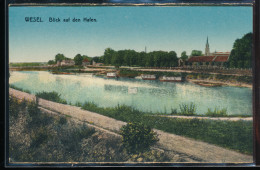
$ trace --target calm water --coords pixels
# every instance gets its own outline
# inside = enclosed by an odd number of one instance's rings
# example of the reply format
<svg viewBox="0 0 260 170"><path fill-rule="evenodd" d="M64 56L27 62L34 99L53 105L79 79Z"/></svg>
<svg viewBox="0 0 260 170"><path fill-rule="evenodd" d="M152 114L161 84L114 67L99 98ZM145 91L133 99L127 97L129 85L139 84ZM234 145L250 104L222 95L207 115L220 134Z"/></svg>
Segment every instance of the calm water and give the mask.
<svg viewBox="0 0 260 170"><path fill-rule="evenodd" d="M18 87L29 90L33 93L44 91L55 91L61 94L61 97L72 103L89 101L97 104L98 106L105 107L117 106L119 104L123 104L131 106L139 110L155 112L170 113L172 109L179 109L179 105L183 103L189 104L191 102L195 103L197 107L196 113L203 114L207 112L208 108L214 109L215 107L222 108L227 108L228 114L245 114L252 115L252 89L248 88L232 87L204 87L187 82L179 83L165 82L123 78L115 79L110 79L92 76L92 74L62 75L54 75L48 72L42 71L24 71L20 72L11 72L10 83Z"/></svg>

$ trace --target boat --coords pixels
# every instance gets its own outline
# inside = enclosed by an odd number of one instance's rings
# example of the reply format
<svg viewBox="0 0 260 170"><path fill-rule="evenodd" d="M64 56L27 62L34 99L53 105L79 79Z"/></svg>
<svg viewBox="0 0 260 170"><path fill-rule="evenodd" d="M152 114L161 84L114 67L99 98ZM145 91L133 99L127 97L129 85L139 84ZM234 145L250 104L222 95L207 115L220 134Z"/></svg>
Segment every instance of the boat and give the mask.
<svg viewBox="0 0 260 170"><path fill-rule="evenodd" d="M180 82L184 81L183 77L179 76L180 77L170 77L164 76L159 79L159 80L165 82Z"/></svg>
<svg viewBox="0 0 260 170"><path fill-rule="evenodd" d="M203 82L201 82L197 81L199 82L194 82L195 84L206 87L218 87L224 85L220 83Z"/></svg>
<svg viewBox="0 0 260 170"><path fill-rule="evenodd" d="M144 80L155 80L156 78L156 76L155 75L143 74L142 73L141 78Z"/></svg>
<svg viewBox="0 0 260 170"><path fill-rule="evenodd" d="M109 72L111 73L107 73L107 78L116 78L117 76L118 75L114 72Z"/></svg>

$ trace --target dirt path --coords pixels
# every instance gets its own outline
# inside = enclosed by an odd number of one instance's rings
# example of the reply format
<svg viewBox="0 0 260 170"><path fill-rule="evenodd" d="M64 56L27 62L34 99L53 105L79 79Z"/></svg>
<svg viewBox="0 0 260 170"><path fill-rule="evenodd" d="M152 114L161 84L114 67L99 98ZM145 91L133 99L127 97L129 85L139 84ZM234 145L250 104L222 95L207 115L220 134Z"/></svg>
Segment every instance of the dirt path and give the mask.
<svg viewBox="0 0 260 170"><path fill-rule="evenodd" d="M196 162L221 163L253 163L253 157L249 155L246 155L207 143L176 135L167 133L159 130L154 129L158 134L159 140L158 144L159 148L164 150L173 151L187 155L192 158L192 160ZM62 104L57 103L49 101L43 99L39 99L39 105L44 108L53 111L73 117L83 121L85 121L113 132L118 132L121 127L127 123L120 121L89 111L83 110L78 107ZM31 100L35 100L35 96L19 91L10 88L9 91L10 95L16 96L18 98L23 99L23 98Z"/></svg>

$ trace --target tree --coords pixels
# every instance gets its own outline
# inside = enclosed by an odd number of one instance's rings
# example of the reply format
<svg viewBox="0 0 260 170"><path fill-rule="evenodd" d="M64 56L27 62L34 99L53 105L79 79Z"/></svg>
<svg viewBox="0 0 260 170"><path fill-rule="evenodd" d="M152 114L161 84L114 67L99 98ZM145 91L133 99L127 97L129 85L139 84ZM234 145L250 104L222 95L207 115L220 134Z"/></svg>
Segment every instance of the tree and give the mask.
<svg viewBox="0 0 260 170"><path fill-rule="evenodd" d="M170 58L170 62L169 60L170 65L169 66L173 67L178 66L178 60L177 53L175 51L171 51L169 52Z"/></svg>
<svg viewBox="0 0 260 170"><path fill-rule="evenodd" d="M49 60L48 63L48 65L52 65L56 63L55 62L54 60Z"/></svg>
<svg viewBox="0 0 260 170"><path fill-rule="evenodd" d="M134 122L134 123L131 122L121 128L120 131L121 136L122 134L123 145L127 151L127 152L132 153L141 153L145 151L150 149L150 147L156 143L159 140L156 133L149 127L141 123Z"/></svg>
<svg viewBox="0 0 260 170"><path fill-rule="evenodd" d="M202 51L198 50L192 50L191 55L192 56L202 56L202 54L203 56Z"/></svg>
<svg viewBox="0 0 260 170"><path fill-rule="evenodd" d="M229 57L228 66L234 68L252 68L252 33L247 33L240 39L235 40L234 45L233 43L233 48Z"/></svg>
<svg viewBox="0 0 260 170"><path fill-rule="evenodd" d="M75 65L82 65L82 62L84 58L82 58L84 57L79 54L77 54L74 58Z"/></svg>
<svg viewBox="0 0 260 170"><path fill-rule="evenodd" d="M102 62L101 57L96 57L98 56L94 57L93 56L92 61L95 61L97 63L101 63Z"/></svg>
<svg viewBox="0 0 260 170"><path fill-rule="evenodd" d="M61 61L67 58L64 56L64 55L59 53L59 55L58 53L55 57L55 63L59 62L57 61Z"/></svg>
<svg viewBox="0 0 260 170"><path fill-rule="evenodd" d="M104 52L104 63L107 64L111 64L112 56L115 55L115 51L114 50L110 48L106 48Z"/></svg>
<svg viewBox="0 0 260 170"><path fill-rule="evenodd" d="M188 54L187 56L186 51L183 51L181 54L181 59L184 60L188 59Z"/></svg>

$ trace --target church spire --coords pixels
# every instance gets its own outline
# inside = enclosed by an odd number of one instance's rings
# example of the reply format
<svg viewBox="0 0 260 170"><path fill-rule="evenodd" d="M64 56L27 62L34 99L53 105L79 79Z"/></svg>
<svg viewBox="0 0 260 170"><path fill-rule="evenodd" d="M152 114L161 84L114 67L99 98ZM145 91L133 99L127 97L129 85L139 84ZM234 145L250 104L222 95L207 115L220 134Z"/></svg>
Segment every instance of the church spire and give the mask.
<svg viewBox="0 0 260 170"><path fill-rule="evenodd" d="M210 52L208 40L208 35L207 38L205 51L205 56L209 56L210 54Z"/></svg>

